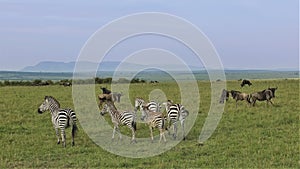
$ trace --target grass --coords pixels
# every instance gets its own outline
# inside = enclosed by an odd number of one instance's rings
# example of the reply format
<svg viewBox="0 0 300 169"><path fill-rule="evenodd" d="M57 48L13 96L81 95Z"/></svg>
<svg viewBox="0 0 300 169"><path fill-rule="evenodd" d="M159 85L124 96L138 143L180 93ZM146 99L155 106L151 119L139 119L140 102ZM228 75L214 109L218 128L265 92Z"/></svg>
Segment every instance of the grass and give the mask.
<svg viewBox="0 0 300 169"><path fill-rule="evenodd" d="M86 134L80 125L81 122L79 118L79 130L75 139L76 146L71 147L71 130L67 128L67 149L56 144L56 138L52 126L49 113L38 114L37 109L45 95L51 95L57 98L63 107L74 108L72 97L72 88L59 86L27 87L0 87L0 95L0 143L2 147L0 153L0 168L299 168L300 163L299 156L299 79L292 80L262 80L252 81L254 86L241 88L238 81L227 81L227 88L239 90L249 93L262 90L268 87L278 87L274 101L275 106L267 106L265 102L258 102L256 107L248 107L245 102L239 102L236 109L235 101L231 99L226 103L224 114L216 130L203 146L197 146L197 140L209 109L210 103L210 83L205 81L198 81L201 102L196 122L187 136L187 140L180 143L168 151L160 155L148 158L134 159L118 156L110 153L95 144ZM149 92L158 89L164 91L168 98L179 101L178 86L174 83L161 83L157 84L134 84L130 86L130 100L137 96L148 97ZM138 125L137 137L150 135L148 128L142 125ZM122 127L120 132L131 134L126 128ZM172 142L171 138L167 136L168 141ZM100 94L98 85L96 89ZM105 117L110 120L108 116Z"/></svg>

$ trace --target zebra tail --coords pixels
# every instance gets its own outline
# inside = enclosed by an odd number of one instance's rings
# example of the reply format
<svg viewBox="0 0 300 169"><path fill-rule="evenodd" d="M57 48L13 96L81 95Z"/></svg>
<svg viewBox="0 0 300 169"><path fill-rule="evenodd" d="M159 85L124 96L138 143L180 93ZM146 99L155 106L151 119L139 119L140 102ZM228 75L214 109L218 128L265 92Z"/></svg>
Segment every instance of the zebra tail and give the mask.
<svg viewBox="0 0 300 169"><path fill-rule="evenodd" d="M136 125L137 125L135 121L132 121L132 125L135 132L137 129Z"/></svg>
<svg viewBox="0 0 300 169"><path fill-rule="evenodd" d="M72 137L75 137L76 131L78 131L78 128L76 124L73 124L72 129Z"/></svg>

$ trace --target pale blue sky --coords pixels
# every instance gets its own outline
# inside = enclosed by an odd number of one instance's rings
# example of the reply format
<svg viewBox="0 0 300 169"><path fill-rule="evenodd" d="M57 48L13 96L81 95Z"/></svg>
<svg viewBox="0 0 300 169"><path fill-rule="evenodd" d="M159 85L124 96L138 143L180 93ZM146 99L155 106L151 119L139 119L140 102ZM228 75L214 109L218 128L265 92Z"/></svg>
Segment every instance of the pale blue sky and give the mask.
<svg viewBox="0 0 300 169"><path fill-rule="evenodd" d="M0 70L18 70L26 66L34 65L41 61L62 61L67 62L76 60L80 50L89 37L102 26L119 17L139 12L164 12L184 18L198 27L211 41L217 50L225 68L271 69L276 68L299 68L299 0L228 0L224 1L216 0L106 0L91 0L87 1L65 0L60 1L48 0L0 0ZM159 47L153 38L145 37L144 47ZM107 60L118 60L118 55L113 57L106 57ZM134 44L134 40L127 43L126 48L130 48L130 44ZM172 46L160 45L164 49L172 48ZM180 53L180 48L176 42L174 46ZM190 63L198 64L196 60ZM127 52L120 51L120 55ZM141 39L136 39L140 44ZM114 51L110 54L119 53ZM184 54L189 55L188 51Z"/></svg>

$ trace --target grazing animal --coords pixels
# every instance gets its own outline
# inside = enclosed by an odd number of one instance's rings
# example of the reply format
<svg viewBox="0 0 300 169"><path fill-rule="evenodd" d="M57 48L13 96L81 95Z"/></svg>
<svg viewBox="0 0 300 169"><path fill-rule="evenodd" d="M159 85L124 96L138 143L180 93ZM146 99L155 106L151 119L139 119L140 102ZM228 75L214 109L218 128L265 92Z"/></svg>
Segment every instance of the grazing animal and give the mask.
<svg viewBox="0 0 300 169"><path fill-rule="evenodd" d="M222 94L220 98L219 103L223 104L226 99L227 102L229 98L229 94L230 92L224 89L222 90Z"/></svg>
<svg viewBox="0 0 300 169"><path fill-rule="evenodd" d="M182 127L183 135L183 140L187 139L186 138L184 128L184 122L186 118L189 114L188 110L185 109L183 105L179 104L174 104L173 101L169 100L165 103L162 104L165 105L166 110L168 119L169 127L168 127L169 129L172 124L173 126L173 138L176 139L177 135L177 122L180 121ZM169 133L170 135L170 132Z"/></svg>
<svg viewBox="0 0 300 169"><path fill-rule="evenodd" d="M244 79L243 81L242 79L241 87L242 87L247 84L249 86L253 85L252 84L249 80Z"/></svg>
<svg viewBox="0 0 300 169"><path fill-rule="evenodd" d="M142 114L141 120L146 122L148 125L150 130L150 134L152 142L153 142L153 128L158 128L160 132L160 136L159 143L160 143L163 137L164 141L165 143L166 141L166 139L164 133L166 126L165 122L165 118L161 112L152 112L148 109L150 105L146 106L143 105Z"/></svg>
<svg viewBox="0 0 300 169"><path fill-rule="evenodd" d="M237 103L238 101L242 101L244 100L248 102L249 105L250 103L250 95L245 93L243 93L239 91L231 90L230 92L234 100L235 98L236 102L236 106L237 108Z"/></svg>
<svg viewBox="0 0 300 169"><path fill-rule="evenodd" d="M120 141L122 138L119 128L119 125L126 125L132 132L132 136L131 143L136 143L135 136L136 127L136 123L135 118L136 118L135 113L127 111L118 111L115 106L113 102L106 100L104 105L100 113L102 116L106 113L108 112L110 114L111 118L111 120L114 126L113 131L112 139L113 141L114 137L116 130L119 134Z"/></svg>
<svg viewBox="0 0 300 169"><path fill-rule="evenodd" d="M139 97L138 96L135 100L135 106L134 110L136 114L137 110L138 110L142 111L143 107L142 107L143 105L148 107L149 111L156 112L160 112L160 108L161 108L160 104L153 101L148 102L150 103L145 102L145 100Z"/></svg>
<svg viewBox="0 0 300 169"><path fill-rule="evenodd" d="M108 101L110 102L114 102L112 95L113 94L99 94L98 96L99 102L98 107L101 108L102 104Z"/></svg>
<svg viewBox="0 0 300 169"><path fill-rule="evenodd" d="M71 86L72 86L72 83L70 82L65 82L62 84L64 87Z"/></svg>
<svg viewBox="0 0 300 169"><path fill-rule="evenodd" d="M116 102L120 103L120 98L121 100L122 93L113 92L112 95L113 101Z"/></svg>
<svg viewBox="0 0 300 169"><path fill-rule="evenodd" d="M59 131L58 132L59 128L61 132L62 144L63 142L63 147L66 147L66 140L65 129L71 125L72 125L72 146L76 145L75 144L74 139L77 128L76 121L77 121L75 112L73 110L69 109L61 109L60 106L59 102L53 97L51 96L45 96L44 101L39 107L38 109L38 113L40 113L40 114L48 110L49 110L52 116L52 122L56 132L57 140L58 138L57 144L60 144L60 140Z"/></svg>
<svg viewBox="0 0 300 169"><path fill-rule="evenodd" d="M250 94L250 101L253 107L254 105L255 107L255 104L257 100L260 101L265 101L266 99L268 106L269 102L273 105L274 105L271 100L273 98L275 98L275 91L279 88L277 87L275 88L269 88L262 91Z"/></svg>
<svg viewBox="0 0 300 169"><path fill-rule="evenodd" d="M150 81L150 83L158 83L160 82L156 80L154 81Z"/></svg>
<svg viewBox="0 0 300 169"><path fill-rule="evenodd" d="M111 91L104 87L100 87L101 91L102 89L103 94L111 94Z"/></svg>

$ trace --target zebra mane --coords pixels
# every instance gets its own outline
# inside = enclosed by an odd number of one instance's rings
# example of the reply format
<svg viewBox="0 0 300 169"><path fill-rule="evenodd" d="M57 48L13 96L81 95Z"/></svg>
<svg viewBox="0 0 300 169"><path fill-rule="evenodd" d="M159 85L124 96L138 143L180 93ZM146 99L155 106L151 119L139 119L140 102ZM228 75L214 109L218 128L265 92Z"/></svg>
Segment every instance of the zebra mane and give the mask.
<svg viewBox="0 0 300 169"><path fill-rule="evenodd" d="M45 100L48 99L50 101L52 101L56 103L59 109L60 107L60 103L52 96L45 96Z"/></svg>
<svg viewBox="0 0 300 169"><path fill-rule="evenodd" d="M142 97L137 97L135 98L141 100L145 101Z"/></svg>

